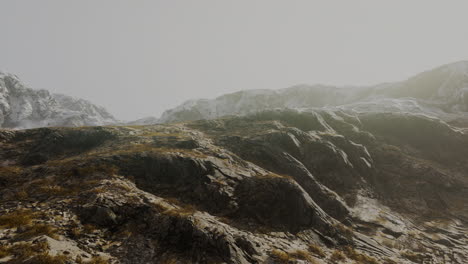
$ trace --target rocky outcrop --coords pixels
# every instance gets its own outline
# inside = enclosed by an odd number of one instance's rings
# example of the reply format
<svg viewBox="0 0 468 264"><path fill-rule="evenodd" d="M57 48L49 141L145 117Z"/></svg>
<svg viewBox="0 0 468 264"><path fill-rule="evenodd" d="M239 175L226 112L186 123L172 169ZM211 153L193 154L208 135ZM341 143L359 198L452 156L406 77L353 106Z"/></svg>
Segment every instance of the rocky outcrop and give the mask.
<svg viewBox="0 0 468 264"><path fill-rule="evenodd" d="M17 131L0 131L0 260L35 261L45 258L75 263L106 260L111 263L332 263L343 257L343 263L464 263L468 260L467 235L467 143L467 132L437 119L419 115L377 113L357 114L352 112L316 110L312 111L276 110L245 116L166 125L69 128L46 128ZM24 250L18 251L19 243Z"/></svg>

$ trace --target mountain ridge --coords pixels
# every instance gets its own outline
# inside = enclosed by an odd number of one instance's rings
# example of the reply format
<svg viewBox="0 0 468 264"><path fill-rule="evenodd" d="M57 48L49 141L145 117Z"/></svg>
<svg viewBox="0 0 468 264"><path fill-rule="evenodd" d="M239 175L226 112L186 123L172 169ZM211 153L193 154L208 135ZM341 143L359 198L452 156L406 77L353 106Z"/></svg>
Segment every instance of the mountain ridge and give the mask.
<svg viewBox="0 0 468 264"><path fill-rule="evenodd" d="M104 125L118 122L109 112L102 107L97 106L86 100L82 99L77 99L66 95L58 94L53 94L46 90L35 90L25 86L16 75L4 73L0 73L0 127L18 129L55 126L69 126Z"/></svg>
<svg viewBox="0 0 468 264"><path fill-rule="evenodd" d="M159 119L158 123L177 122L221 117L227 115L241 115L278 108L299 108L332 107L351 110L358 109L364 110L366 107L355 107L361 104L369 106L374 101L380 101L380 103L374 104L373 111L387 111L391 109L409 112L416 109L422 114L435 115L447 121L452 121L459 118L464 119L468 110L468 61L461 61L440 66L431 70L425 71L403 81L390 83L384 83L368 86L352 86L340 87L328 85L300 85L274 90L263 89L259 90L247 90L226 94L213 99L206 99L190 100L172 109L165 111Z"/></svg>

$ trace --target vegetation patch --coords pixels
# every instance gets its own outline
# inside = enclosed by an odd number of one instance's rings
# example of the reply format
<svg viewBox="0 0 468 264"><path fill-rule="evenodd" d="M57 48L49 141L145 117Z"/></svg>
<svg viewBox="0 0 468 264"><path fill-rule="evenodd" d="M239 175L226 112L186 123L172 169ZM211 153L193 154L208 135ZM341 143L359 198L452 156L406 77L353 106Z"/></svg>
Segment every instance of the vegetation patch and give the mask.
<svg viewBox="0 0 468 264"><path fill-rule="evenodd" d="M272 250L270 254L272 258L276 260L278 263L282 263L287 264L291 258L289 254L287 252L280 250L274 249L276 250Z"/></svg>
<svg viewBox="0 0 468 264"><path fill-rule="evenodd" d="M15 177L20 175L23 171L23 168L15 166L3 166L5 167L0 167L0 177L5 178Z"/></svg>
<svg viewBox="0 0 468 264"><path fill-rule="evenodd" d="M15 237L18 239L24 240L38 236L45 235L53 238L57 238L57 229L47 224L37 223L39 224L34 224L28 227L27 227L26 231L22 232Z"/></svg>
<svg viewBox="0 0 468 264"><path fill-rule="evenodd" d="M17 243L13 245L9 246L3 246L3 253L4 257L7 256L12 256L13 260L9 262L13 264L18 263L48 263L46 262L26 262L26 260L31 260L32 257L39 254L46 254L49 249L47 242L40 242L35 244L22 242L23 243Z"/></svg>
<svg viewBox="0 0 468 264"><path fill-rule="evenodd" d="M292 180L293 178L291 176L287 175L280 174L274 173L270 173L272 172L269 173L264 175L260 175L256 177L271 178L277 178L290 179Z"/></svg>
<svg viewBox="0 0 468 264"><path fill-rule="evenodd" d="M4 245L0 245L0 259L5 257L9 255L10 255L9 250L9 246Z"/></svg>
<svg viewBox="0 0 468 264"><path fill-rule="evenodd" d="M309 244L309 251L314 254L322 258L324 258L326 255L324 251L323 252L322 248L317 245L313 244Z"/></svg>
<svg viewBox="0 0 468 264"><path fill-rule="evenodd" d="M37 213L35 213L28 209L24 209L20 210L17 210L0 216L0 226L8 228L13 228L28 225L34 220L37 215Z"/></svg>
<svg viewBox="0 0 468 264"><path fill-rule="evenodd" d="M117 166L105 164L99 164L97 165L91 165L79 168L76 169L77 174L80 176L92 176L100 174L109 175L114 175L118 174L119 170Z"/></svg>
<svg viewBox="0 0 468 264"><path fill-rule="evenodd" d="M338 231L341 234L349 240L352 240L354 236L354 232L348 227L340 223L336 224L334 226Z"/></svg>
<svg viewBox="0 0 468 264"><path fill-rule="evenodd" d="M47 253L41 253L43 254L39 254L26 261L26 263L35 264L65 264L70 262L70 258L68 256L64 255L60 255L52 256Z"/></svg>
<svg viewBox="0 0 468 264"><path fill-rule="evenodd" d="M290 255L292 258L302 260L308 261L309 263L313 263L315 260L310 254L308 251L302 250L298 250L291 252Z"/></svg>
<svg viewBox="0 0 468 264"><path fill-rule="evenodd" d="M413 252L407 251L405 252L404 252L400 255L407 259L413 262L419 263L423 263L425 259L425 256L421 254Z"/></svg>
<svg viewBox="0 0 468 264"><path fill-rule="evenodd" d="M190 204L186 204L174 198L166 198L166 201L172 204L176 205L176 208L168 208L161 204L160 203L160 208L159 208L163 214L172 216L181 217L186 217L194 214L197 210L194 206Z"/></svg>
<svg viewBox="0 0 468 264"><path fill-rule="evenodd" d="M330 257L331 264L332 263L338 263L344 261L346 258L345 254L342 252L338 250L334 250Z"/></svg>
<svg viewBox="0 0 468 264"><path fill-rule="evenodd" d="M77 264L108 264L109 262L108 260L102 257L98 256L95 256L90 259L91 260L85 261L83 261L81 257L77 257L75 261L76 261Z"/></svg>
<svg viewBox="0 0 468 264"><path fill-rule="evenodd" d="M354 248L347 246L344 250L345 253L348 257L349 258L356 261L356 262L364 264L379 264L379 263L376 259L364 254L357 252Z"/></svg>

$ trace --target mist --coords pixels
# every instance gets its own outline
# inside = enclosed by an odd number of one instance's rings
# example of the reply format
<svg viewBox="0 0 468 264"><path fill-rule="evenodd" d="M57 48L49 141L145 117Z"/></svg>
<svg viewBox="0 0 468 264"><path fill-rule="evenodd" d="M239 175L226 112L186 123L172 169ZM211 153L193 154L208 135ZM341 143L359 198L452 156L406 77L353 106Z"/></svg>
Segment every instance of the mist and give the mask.
<svg viewBox="0 0 468 264"><path fill-rule="evenodd" d="M224 1L212 0L190 1L127 1L105 0L101 1L25 0L5 0L0 3L0 22L2 26L2 35L0 43L0 70L18 75L28 86L87 99L106 108L119 119L131 120L147 116L158 116L165 110L192 98L212 98L230 92L252 89L279 89L297 84L368 85L383 82L403 80L425 69L456 61L468 59L468 33L466 12L468 5L466 1L298 1Z"/></svg>

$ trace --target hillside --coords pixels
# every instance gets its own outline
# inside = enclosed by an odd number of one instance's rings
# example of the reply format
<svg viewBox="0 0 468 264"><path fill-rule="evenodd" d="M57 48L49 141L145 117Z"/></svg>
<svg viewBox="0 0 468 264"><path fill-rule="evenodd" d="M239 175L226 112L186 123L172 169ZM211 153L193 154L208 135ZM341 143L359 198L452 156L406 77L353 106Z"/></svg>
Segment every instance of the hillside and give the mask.
<svg viewBox="0 0 468 264"><path fill-rule="evenodd" d="M467 232L468 209L468 138L467 131L427 116L396 113L363 113L317 110L275 110L240 117L148 126L120 126L73 128L46 128L0 132L0 227L0 262L23 263L113 263L464 263L468 261Z"/></svg>

